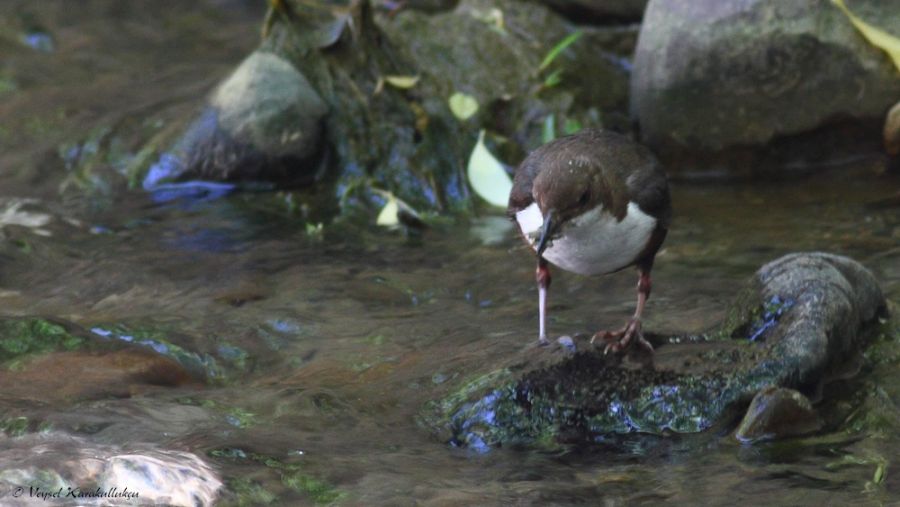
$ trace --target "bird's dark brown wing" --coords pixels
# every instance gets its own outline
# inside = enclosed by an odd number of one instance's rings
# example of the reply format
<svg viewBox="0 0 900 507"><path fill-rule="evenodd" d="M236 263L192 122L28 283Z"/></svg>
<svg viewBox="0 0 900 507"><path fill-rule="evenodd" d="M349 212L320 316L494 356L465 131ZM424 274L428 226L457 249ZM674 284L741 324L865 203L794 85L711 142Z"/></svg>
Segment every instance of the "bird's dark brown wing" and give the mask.
<svg viewBox="0 0 900 507"><path fill-rule="evenodd" d="M636 203L642 211L656 218L660 227L668 228L671 217L671 202L666 174L656 158L649 149L624 136L610 131L591 131L590 150L598 163L606 170L616 172L620 181L624 181L627 190L628 200Z"/></svg>

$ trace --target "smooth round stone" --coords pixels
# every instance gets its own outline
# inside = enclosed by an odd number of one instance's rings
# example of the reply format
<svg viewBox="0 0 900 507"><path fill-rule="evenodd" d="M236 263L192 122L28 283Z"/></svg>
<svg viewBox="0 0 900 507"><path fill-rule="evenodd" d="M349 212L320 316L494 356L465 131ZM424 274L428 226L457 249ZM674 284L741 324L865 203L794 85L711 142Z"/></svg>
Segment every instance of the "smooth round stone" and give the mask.
<svg viewBox="0 0 900 507"><path fill-rule="evenodd" d="M780 387L770 387L760 391L753 399L741 423L735 433L735 437L742 442L748 443L756 441L776 439L806 434L816 431L821 428L821 422L809 399L801 393L792 389Z"/></svg>

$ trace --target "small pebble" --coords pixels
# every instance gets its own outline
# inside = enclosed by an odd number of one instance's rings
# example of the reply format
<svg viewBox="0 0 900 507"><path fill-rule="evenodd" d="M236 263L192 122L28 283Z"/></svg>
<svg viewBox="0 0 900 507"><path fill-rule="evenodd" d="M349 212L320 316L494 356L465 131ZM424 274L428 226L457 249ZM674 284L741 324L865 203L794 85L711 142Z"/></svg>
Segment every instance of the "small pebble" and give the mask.
<svg viewBox="0 0 900 507"><path fill-rule="evenodd" d="M567 335L563 335L565 336L560 336L557 340L560 346L561 346L569 352L573 353L577 352L577 348L572 337Z"/></svg>

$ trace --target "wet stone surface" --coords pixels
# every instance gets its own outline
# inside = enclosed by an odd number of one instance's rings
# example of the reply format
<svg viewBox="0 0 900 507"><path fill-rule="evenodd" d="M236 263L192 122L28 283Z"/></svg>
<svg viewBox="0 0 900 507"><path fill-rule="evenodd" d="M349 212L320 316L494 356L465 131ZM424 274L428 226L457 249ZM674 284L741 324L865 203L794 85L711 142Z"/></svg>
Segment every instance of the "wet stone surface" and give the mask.
<svg viewBox="0 0 900 507"><path fill-rule="evenodd" d="M735 432L735 436L739 441L749 443L765 439L772 439L789 437L813 432L822 428L822 423L809 399L801 393L792 389L776 387L769 387L762 390L756 395L748 408L744 418Z"/></svg>
<svg viewBox="0 0 900 507"><path fill-rule="evenodd" d="M572 355L562 346L526 349L500 371L464 385L460 393L426 408L425 423L438 426L439 433L453 444L486 450L490 445L539 441L591 440L612 433L639 433L700 432L739 414L758 391L775 385L817 392L827 371L835 369L859 355L864 343L866 327L886 312L886 304L876 280L868 270L849 258L820 253L791 254L764 265L749 282L717 332L703 337L665 339L652 358L634 350L629 358L606 356L587 342L575 344L580 351Z"/></svg>

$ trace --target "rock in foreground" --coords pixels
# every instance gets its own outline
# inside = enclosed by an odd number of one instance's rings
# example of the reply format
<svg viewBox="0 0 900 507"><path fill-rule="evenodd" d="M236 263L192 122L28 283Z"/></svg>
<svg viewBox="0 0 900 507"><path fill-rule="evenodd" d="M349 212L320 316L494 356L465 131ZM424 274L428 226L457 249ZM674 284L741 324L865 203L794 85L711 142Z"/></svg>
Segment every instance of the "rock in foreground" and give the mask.
<svg viewBox="0 0 900 507"><path fill-rule="evenodd" d="M422 419L443 437L458 445L485 448L491 445L542 440L577 441L613 434L634 433L699 432L732 418L735 410L743 410L758 392L771 386L792 388L808 393L817 390L828 372L851 360L865 344L866 326L885 311L885 300L872 273L850 258L822 253L804 253L785 256L762 267L740 294L719 331L707 337L688 340L647 337L659 344L651 366L634 367L579 342L579 352L573 355L533 348L509 359L503 368L471 377L456 393L427 407Z"/></svg>
<svg viewBox="0 0 900 507"><path fill-rule="evenodd" d="M148 445L135 445L125 448L91 441L63 433L53 431L0 440L0 504L5 506L62 505L103 505L114 506L137 505L204 506L216 505L222 489L221 479L211 466L194 454L182 451L155 448ZM61 491L58 497L48 496Z"/></svg>

